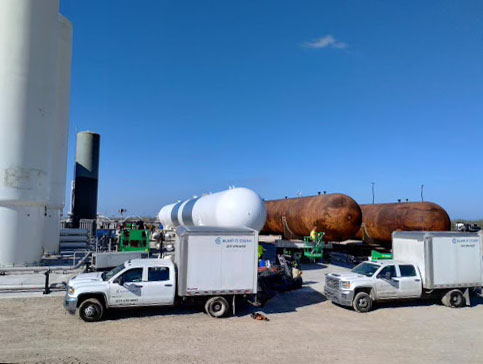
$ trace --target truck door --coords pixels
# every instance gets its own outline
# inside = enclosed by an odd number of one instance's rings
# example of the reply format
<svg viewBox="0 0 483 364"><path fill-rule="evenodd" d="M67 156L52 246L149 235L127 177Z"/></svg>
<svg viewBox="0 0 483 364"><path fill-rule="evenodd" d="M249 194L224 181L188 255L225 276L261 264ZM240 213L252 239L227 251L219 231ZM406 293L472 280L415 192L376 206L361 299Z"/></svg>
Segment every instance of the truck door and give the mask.
<svg viewBox="0 0 483 364"><path fill-rule="evenodd" d="M378 299L386 299L398 297L398 282L392 279L397 276L396 271L395 265L388 265L381 270L378 274L376 278L376 293Z"/></svg>
<svg viewBox="0 0 483 364"><path fill-rule="evenodd" d="M109 286L109 294L110 292L109 303L110 306L131 306L142 305L143 285L142 278L143 272L143 268L133 268L127 270L115 279Z"/></svg>
<svg viewBox="0 0 483 364"><path fill-rule="evenodd" d="M175 289L175 274L174 269L164 266L155 266L153 267L148 267L147 281L144 282L143 287L143 300L145 305L170 305L174 303Z"/></svg>
<svg viewBox="0 0 483 364"><path fill-rule="evenodd" d="M395 280L399 281L399 297L402 298L416 297L420 297L422 293L422 284L421 279L416 270L415 266L410 264L400 264L399 267L400 272L400 276Z"/></svg>

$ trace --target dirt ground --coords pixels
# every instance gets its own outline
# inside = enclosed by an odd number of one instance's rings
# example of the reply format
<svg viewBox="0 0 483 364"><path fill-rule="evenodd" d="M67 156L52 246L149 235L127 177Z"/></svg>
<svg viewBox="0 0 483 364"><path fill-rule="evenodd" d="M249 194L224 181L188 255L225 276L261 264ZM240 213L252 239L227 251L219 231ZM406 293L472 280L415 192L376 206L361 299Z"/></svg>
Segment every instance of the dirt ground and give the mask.
<svg viewBox="0 0 483 364"><path fill-rule="evenodd" d="M306 283L301 290L281 294L272 299L263 310L269 318L269 322L255 321L248 314L254 311L248 307L239 310L236 316L223 319L210 319L197 307L140 309L109 312L105 320L97 323L85 323L76 316L67 315L62 307L62 297L22 298L0 299L0 362L57 363L297 363L359 363L483 363L483 300L477 299L470 308L450 309L433 303L417 302L409 304L384 304L368 314L359 314L326 301L321 293L324 273L342 268L322 265L308 267L304 272Z"/></svg>

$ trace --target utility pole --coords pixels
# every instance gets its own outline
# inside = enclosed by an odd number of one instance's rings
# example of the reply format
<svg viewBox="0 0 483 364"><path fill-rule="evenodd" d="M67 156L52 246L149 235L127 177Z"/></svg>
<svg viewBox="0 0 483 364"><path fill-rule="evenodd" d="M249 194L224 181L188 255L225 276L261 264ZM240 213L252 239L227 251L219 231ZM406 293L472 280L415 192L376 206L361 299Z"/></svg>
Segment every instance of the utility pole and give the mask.
<svg viewBox="0 0 483 364"><path fill-rule="evenodd" d="M421 200L424 201L423 194L424 183L423 185L422 183L421 188Z"/></svg>
<svg viewBox="0 0 483 364"><path fill-rule="evenodd" d="M372 204L376 203L375 202L375 184L374 182L370 183L372 184Z"/></svg>

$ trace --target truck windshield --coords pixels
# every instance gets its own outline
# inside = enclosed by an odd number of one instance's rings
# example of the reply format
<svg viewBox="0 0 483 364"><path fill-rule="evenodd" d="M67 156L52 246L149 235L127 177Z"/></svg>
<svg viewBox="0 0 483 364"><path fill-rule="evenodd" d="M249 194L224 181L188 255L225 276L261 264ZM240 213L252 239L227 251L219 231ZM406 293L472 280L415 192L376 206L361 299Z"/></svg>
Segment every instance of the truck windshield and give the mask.
<svg viewBox="0 0 483 364"><path fill-rule="evenodd" d="M109 271L105 272L102 273L102 278L105 282L106 281L110 279L119 272L125 268L125 267L124 263L123 263Z"/></svg>
<svg viewBox="0 0 483 364"><path fill-rule="evenodd" d="M376 272L379 267L379 265L374 264L365 262L358 265L350 271L357 274L359 274L364 275L368 277L371 277Z"/></svg>

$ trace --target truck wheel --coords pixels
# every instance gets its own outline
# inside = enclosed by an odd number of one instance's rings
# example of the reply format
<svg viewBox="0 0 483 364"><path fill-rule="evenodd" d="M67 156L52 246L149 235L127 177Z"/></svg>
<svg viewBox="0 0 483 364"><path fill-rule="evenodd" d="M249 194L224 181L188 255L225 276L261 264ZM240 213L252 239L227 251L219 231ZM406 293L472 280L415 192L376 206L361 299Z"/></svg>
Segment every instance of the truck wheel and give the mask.
<svg viewBox="0 0 483 364"><path fill-rule="evenodd" d="M460 290L456 289L455 289L448 292L443 296L442 301L443 305L450 307L457 308L462 307L466 304L463 294Z"/></svg>
<svg viewBox="0 0 483 364"><path fill-rule="evenodd" d="M303 280L301 276L294 278L293 281L293 289L297 289L301 288L303 284Z"/></svg>
<svg viewBox="0 0 483 364"><path fill-rule="evenodd" d="M98 321L102 318L104 311L104 307L101 302L97 299L93 298L90 298L85 300L80 304L79 309L79 315L81 319L87 322L93 322Z"/></svg>
<svg viewBox="0 0 483 364"><path fill-rule="evenodd" d="M226 299L222 297L218 296L219 297L213 297L207 300L206 304L205 305L205 310L208 315L214 318L218 318L222 317L227 313L229 306L229 305Z"/></svg>
<svg viewBox="0 0 483 364"><path fill-rule="evenodd" d="M369 294L365 292L360 292L355 295L353 302L353 307L356 312L364 313L370 311L372 307L372 300Z"/></svg>

